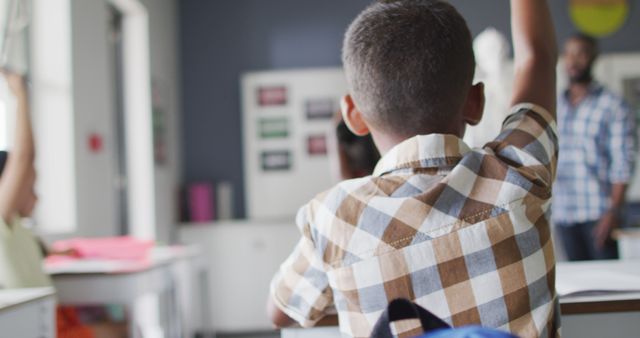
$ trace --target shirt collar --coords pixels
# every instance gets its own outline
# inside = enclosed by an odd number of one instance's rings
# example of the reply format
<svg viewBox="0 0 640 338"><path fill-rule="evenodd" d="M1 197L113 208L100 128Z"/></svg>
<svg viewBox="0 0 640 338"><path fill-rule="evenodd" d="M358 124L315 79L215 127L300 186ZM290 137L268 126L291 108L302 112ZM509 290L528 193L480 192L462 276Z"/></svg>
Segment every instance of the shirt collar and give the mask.
<svg viewBox="0 0 640 338"><path fill-rule="evenodd" d="M412 168L436 168L449 167L457 164L470 149L459 137L447 134L432 134L428 135L418 135L404 141L394 147L382 157L376 166L373 176L381 176L396 170Z"/></svg>
<svg viewBox="0 0 640 338"><path fill-rule="evenodd" d="M599 93L603 88L603 85L599 83L600 82L593 80L589 85L588 90L589 96L595 95ZM569 88L567 87L562 93L562 99L566 102L568 102L569 98Z"/></svg>

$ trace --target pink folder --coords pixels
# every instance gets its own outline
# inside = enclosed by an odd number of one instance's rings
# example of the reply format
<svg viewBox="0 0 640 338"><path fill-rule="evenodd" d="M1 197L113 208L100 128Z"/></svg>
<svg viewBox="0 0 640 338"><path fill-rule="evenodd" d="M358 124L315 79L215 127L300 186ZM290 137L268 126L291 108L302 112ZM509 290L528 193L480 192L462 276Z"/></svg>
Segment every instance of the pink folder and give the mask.
<svg viewBox="0 0 640 338"><path fill-rule="evenodd" d="M76 258L106 259L123 260L143 260L147 258L150 250L155 244L151 241L140 240L132 237L125 236L121 237L93 238L77 238L55 242L52 246L54 250L59 251L74 250Z"/></svg>

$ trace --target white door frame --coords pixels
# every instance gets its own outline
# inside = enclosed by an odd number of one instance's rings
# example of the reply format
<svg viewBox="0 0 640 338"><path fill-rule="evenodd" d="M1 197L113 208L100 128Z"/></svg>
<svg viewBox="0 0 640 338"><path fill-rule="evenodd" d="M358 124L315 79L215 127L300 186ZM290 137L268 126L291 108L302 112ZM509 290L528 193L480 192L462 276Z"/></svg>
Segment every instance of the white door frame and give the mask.
<svg viewBox="0 0 640 338"><path fill-rule="evenodd" d="M127 159L128 190L129 234L139 238L152 240L156 238L155 168L153 153L153 142L151 88L148 14L144 5L138 0L108 0L112 5L122 13L123 53L124 106Z"/></svg>

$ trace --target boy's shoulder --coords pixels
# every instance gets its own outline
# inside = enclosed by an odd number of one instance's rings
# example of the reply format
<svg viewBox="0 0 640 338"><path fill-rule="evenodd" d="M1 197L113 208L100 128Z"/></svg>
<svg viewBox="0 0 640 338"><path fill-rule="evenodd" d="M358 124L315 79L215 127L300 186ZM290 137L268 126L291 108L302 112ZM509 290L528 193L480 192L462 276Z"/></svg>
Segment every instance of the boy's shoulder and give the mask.
<svg viewBox="0 0 640 338"><path fill-rule="evenodd" d="M335 211L339 205L349 198L357 198L358 195L365 193L371 193L375 189L372 185L375 180L375 176L370 175L364 177L344 180L336 184L330 188L315 195L314 197L306 206L313 208L324 207Z"/></svg>

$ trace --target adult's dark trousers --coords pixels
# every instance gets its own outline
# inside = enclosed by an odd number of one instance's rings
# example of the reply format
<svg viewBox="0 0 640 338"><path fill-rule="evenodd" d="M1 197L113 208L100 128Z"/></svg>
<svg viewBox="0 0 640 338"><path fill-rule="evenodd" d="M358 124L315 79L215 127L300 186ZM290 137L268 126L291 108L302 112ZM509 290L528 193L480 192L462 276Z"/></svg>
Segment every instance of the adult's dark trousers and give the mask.
<svg viewBox="0 0 640 338"><path fill-rule="evenodd" d="M571 261L596 260L615 259L619 258L617 244L613 239L609 239L603 248L597 248L593 232L597 222L584 222L586 223L564 224L557 224L556 228L568 259Z"/></svg>

